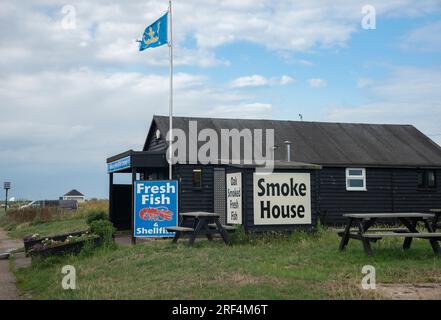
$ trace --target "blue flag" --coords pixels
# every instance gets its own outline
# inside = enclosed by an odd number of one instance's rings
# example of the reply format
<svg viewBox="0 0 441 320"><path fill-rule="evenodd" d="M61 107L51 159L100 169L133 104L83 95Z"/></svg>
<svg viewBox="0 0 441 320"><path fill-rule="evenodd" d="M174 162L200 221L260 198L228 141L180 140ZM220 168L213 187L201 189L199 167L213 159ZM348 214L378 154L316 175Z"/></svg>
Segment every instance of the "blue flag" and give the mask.
<svg viewBox="0 0 441 320"><path fill-rule="evenodd" d="M142 39L140 43L139 51L142 51L146 49L161 46L167 44L168 40L167 32L168 18L168 12L145 29Z"/></svg>

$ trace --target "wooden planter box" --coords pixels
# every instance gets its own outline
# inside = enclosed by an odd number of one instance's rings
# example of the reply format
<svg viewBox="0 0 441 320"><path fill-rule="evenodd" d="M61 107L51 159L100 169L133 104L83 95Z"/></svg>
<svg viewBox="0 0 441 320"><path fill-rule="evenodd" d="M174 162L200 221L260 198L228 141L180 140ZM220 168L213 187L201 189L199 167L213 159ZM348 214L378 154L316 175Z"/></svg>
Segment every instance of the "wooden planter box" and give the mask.
<svg viewBox="0 0 441 320"><path fill-rule="evenodd" d="M35 244L40 244L45 238L57 241L64 241L70 236L78 236L83 234L87 232L89 230L84 230L86 231L81 231L70 233L58 235L50 237L46 237L29 240L27 240L23 239L26 256L29 256L29 252Z"/></svg>
<svg viewBox="0 0 441 320"><path fill-rule="evenodd" d="M36 257L42 258L46 258L50 256L62 256L68 254L78 254L83 248L88 241L91 241L94 247L103 244L104 239L98 236L85 240L78 241L71 243L67 243L61 244L51 247L40 250L33 251L29 251L29 254L33 260Z"/></svg>

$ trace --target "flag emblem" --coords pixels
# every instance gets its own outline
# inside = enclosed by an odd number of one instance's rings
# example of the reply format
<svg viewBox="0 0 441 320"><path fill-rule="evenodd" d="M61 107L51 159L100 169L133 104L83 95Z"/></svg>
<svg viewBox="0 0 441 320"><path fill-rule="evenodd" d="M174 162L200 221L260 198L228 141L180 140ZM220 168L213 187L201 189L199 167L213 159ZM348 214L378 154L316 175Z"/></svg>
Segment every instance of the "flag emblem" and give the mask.
<svg viewBox="0 0 441 320"><path fill-rule="evenodd" d="M145 29L142 39L140 43L139 51L142 51L148 48L161 46L168 43L167 30L167 24L168 12L160 18Z"/></svg>

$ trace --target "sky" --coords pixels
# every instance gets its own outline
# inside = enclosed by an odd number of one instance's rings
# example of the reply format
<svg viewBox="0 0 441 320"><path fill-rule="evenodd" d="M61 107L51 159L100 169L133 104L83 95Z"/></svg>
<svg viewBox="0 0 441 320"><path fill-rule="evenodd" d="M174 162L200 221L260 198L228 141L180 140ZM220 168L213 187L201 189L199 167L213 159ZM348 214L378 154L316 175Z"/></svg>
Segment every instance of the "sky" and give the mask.
<svg viewBox="0 0 441 320"><path fill-rule="evenodd" d="M175 115L217 117L299 120L299 113L308 121L412 124L440 145L441 138L441 1L429 0L414 1L408 0L374 1L276 0L173 0ZM2 0L0 6L0 182L12 181L11 197L37 200L57 198L74 187L89 197L108 198L108 177L106 173L106 158L129 149L141 151L153 114L168 115L168 47L164 46L139 52L136 40L141 38L145 28L166 12L169 3L165 0L117 1ZM375 30L367 15L372 13L375 8ZM362 11L367 4L371 11Z"/></svg>

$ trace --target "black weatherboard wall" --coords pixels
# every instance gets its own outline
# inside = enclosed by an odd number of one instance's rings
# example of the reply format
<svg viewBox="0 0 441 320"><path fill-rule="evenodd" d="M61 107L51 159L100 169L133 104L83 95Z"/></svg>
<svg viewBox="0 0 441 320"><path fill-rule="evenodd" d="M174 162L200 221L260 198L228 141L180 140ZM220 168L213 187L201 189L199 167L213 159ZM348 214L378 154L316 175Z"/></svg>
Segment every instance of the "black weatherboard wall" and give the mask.
<svg viewBox="0 0 441 320"><path fill-rule="evenodd" d="M111 203L111 207L109 211L110 215L109 217L115 227L119 230L126 230L130 229L131 223L131 203L132 185L127 185L115 184L111 186L113 194L113 198Z"/></svg>
<svg viewBox="0 0 441 320"><path fill-rule="evenodd" d="M179 202L180 212L204 211L213 212L214 208L214 204L213 199L214 199L213 184L214 171L213 166L205 165L204 166L198 165L178 165L174 167L174 176L179 182ZM202 169L202 187L193 187L193 169Z"/></svg>
<svg viewBox="0 0 441 320"><path fill-rule="evenodd" d="M441 208L441 187L439 183L441 176L441 171L437 169L437 188L433 189L418 189L418 182L417 169L372 168L366 168L366 179L367 191L346 191L346 175L345 168L335 168L324 168L318 172L318 214L323 223L328 224L339 224L345 221L341 214L348 213L391 212L427 212L431 209L436 208Z"/></svg>

